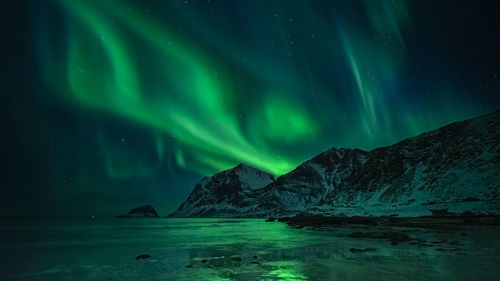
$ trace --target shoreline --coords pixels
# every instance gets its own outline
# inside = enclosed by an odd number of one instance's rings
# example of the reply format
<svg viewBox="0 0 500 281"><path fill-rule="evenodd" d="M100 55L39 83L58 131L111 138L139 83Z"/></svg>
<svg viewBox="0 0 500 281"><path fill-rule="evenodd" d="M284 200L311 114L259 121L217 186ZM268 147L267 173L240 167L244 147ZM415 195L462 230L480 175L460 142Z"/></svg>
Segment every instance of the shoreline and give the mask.
<svg viewBox="0 0 500 281"><path fill-rule="evenodd" d="M286 217L275 219L281 222L286 222L287 224L296 228L302 228L306 227L314 229L315 228L336 227L352 225L384 226L393 227L404 227L432 229L447 228L455 226L477 225L500 226L500 215L481 215L459 216L426 216L402 218L394 216L368 217L362 217L358 216L350 217L328 216L318 215L299 214L292 217Z"/></svg>

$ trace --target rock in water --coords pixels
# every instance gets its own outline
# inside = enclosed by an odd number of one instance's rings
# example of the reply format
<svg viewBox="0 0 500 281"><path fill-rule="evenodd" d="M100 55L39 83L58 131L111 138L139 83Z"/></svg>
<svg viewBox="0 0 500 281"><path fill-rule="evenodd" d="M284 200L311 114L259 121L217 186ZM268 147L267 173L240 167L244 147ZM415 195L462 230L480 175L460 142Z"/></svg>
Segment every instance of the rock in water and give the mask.
<svg viewBox="0 0 500 281"><path fill-rule="evenodd" d="M158 213L156 211L153 206L149 205L144 205L130 210L128 214L124 216L118 216L121 217L140 217L155 218L159 217Z"/></svg>
<svg viewBox="0 0 500 281"><path fill-rule="evenodd" d="M152 257L148 254L143 254L136 256L135 260L136 259L137 260L146 259Z"/></svg>
<svg viewBox="0 0 500 281"><path fill-rule="evenodd" d="M350 248L350 252L354 253L361 252L368 252L375 251L375 249L373 248L368 248L360 249L354 248Z"/></svg>

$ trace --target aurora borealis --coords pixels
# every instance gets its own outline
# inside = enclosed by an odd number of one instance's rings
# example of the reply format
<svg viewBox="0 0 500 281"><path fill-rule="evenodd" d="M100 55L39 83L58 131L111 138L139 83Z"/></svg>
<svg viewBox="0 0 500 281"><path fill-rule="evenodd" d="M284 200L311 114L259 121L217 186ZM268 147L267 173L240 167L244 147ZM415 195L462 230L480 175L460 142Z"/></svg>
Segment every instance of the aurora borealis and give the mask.
<svg viewBox="0 0 500 281"><path fill-rule="evenodd" d="M3 105L10 121L5 127L8 137L5 141L7 159L12 163L5 184L15 198L24 198L25 191L52 204L54 209L75 205L90 212L106 212L143 203L158 203L162 212L173 211L200 178L243 162L279 176L315 155L331 147L374 149L461 120L489 112L500 106L498 37L498 5L493 1L453 1L453 8L445 1L226 1L219 0L187 1L118 1L51 0L26 2L25 6L2 7L2 19L24 22L8 32L2 47L3 65L12 70L4 72L5 88ZM45 205L30 197L25 204ZM13 204L5 202L5 211Z"/></svg>

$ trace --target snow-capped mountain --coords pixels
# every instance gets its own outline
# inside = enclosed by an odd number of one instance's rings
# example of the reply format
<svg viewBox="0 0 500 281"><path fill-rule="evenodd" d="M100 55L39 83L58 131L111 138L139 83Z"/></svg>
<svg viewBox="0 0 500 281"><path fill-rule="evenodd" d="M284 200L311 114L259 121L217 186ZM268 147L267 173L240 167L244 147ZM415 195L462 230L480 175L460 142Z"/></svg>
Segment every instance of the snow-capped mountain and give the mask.
<svg viewBox="0 0 500 281"><path fill-rule="evenodd" d="M366 152L360 150L338 149L333 148L305 162L289 173L280 177L275 181L259 191L260 194L257 206L251 210L256 215L261 214L263 209L267 214L271 213L275 216L285 215L291 213L302 212L310 207L319 205L336 187L340 185L345 178L349 176L361 166L366 160Z"/></svg>
<svg viewBox="0 0 500 281"><path fill-rule="evenodd" d="M204 179L197 185L189 197L172 216L240 217L285 216L303 212L337 215L392 215L409 216L430 215L433 210L446 209L450 212L461 213L468 211L478 213L500 213L500 110L481 117L451 124L441 128L400 142L393 145L368 151L356 149L330 149L305 162L291 172L274 180L272 176L254 168L241 164L234 168Z"/></svg>
<svg viewBox="0 0 500 281"><path fill-rule="evenodd" d="M356 215L397 213L403 216L426 215L430 210L445 209L454 213L461 213L468 211L483 213L490 212L500 213L500 110L491 114L473 119L451 124L440 129L411 138L390 146L372 150L367 154L364 164L332 190L319 205L323 210L328 209L336 213L342 212Z"/></svg>
<svg viewBox="0 0 500 281"><path fill-rule="evenodd" d="M240 164L231 169L218 173L211 177L205 177L196 186L186 201L181 205L177 211L170 215L172 217L227 217L238 216L254 206L257 202L254 197L254 191L261 189L266 186L274 180L274 176L244 164Z"/></svg>

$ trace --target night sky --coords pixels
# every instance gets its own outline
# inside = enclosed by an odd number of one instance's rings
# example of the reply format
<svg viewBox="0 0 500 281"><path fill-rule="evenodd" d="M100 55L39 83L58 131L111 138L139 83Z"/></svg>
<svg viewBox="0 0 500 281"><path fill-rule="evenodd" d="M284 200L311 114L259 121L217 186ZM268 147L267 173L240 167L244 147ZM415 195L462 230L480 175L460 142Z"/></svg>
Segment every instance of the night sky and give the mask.
<svg viewBox="0 0 500 281"><path fill-rule="evenodd" d="M371 149L390 144L453 122L478 116L500 108L500 3L496 1L259 1L202 0L198 1L53 0L49 1L12 1L0 4L1 30L0 46L2 123L1 128L2 173L0 215L89 215L126 213L130 208L150 202L164 215L177 208L201 178L243 162L278 176L290 171L300 163L331 147Z"/></svg>

